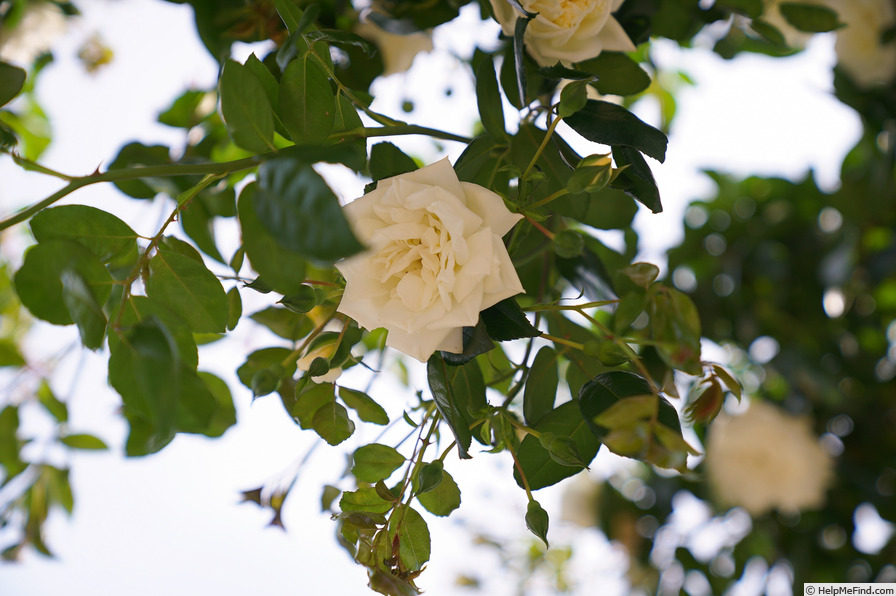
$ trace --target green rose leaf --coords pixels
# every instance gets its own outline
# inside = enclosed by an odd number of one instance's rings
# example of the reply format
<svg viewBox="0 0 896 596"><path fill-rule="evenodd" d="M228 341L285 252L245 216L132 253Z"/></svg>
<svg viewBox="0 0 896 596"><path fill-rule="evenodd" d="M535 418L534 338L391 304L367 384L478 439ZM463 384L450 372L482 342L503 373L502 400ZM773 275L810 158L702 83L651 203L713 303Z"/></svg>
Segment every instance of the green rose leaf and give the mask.
<svg viewBox="0 0 896 596"><path fill-rule="evenodd" d="M377 514L383 514L389 511L392 507L392 503L384 499L379 495L374 487L364 487L354 491L347 491L342 494L339 503L340 510L344 512L363 512Z"/></svg>
<svg viewBox="0 0 896 596"><path fill-rule="evenodd" d="M497 139L506 138L505 122L503 108L494 63L491 57L482 57L476 72L476 89L477 103L481 121L483 126L487 132Z"/></svg>
<svg viewBox="0 0 896 596"><path fill-rule="evenodd" d="M85 279L73 269L66 269L60 273L60 280L63 290L63 300L73 320L77 325L82 342L89 349L96 350L102 347L106 329L107 321L101 306L97 301Z"/></svg>
<svg viewBox="0 0 896 596"><path fill-rule="evenodd" d="M26 71L20 68L6 62L0 61L0 107L8 103L19 94L23 87L26 77Z"/></svg>
<svg viewBox="0 0 896 596"><path fill-rule="evenodd" d="M630 196L645 205L655 213L659 213L663 210L659 191L649 166L643 156L636 150L630 147L618 146L613 148L613 157L619 167L627 166L625 170L621 171L611 185L622 190Z"/></svg>
<svg viewBox="0 0 896 596"><path fill-rule="evenodd" d="M251 183L244 188L240 194L238 202L238 210L244 250L252 266L260 275L262 279L270 288L284 295L296 294L302 290L305 271L305 258L286 248L277 242L260 221L254 207L257 184Z"/></svg>
<svg viewBox="0 0 896 596"><path fill-rule="evenodd" d="M137 142L132 142L123 146L114 160L109 165L108 170L128 169L138 166L148 166L167 165L171 164L170 149L162 145L147 146ZM115 185L120 191L133 198L144 199L152 199L159 193L165 193L172 197L177 196L181 189L169 178L149 178L115 181Z"/></svg>
<svg viewBox="0 0 896 596"><path fill-rule="evenodd" d="M395 448L377 443L373 443L357 448L353 455L353 465L351 471L354 476L362 482L373 483L386 479L397 469L405 463L406 459Z"/></svg>
<svg viewBox="0 0 896 596"><path fill-rule="evenodd" d="M449 515L461 505L461 492L456 482L453 478L444 468L441 472L441 480L435 487L428 491L417 494L417 499L424 508L432 514L440 517L444 517Z"/></svg>
<svg viewBox="0 0 896 596"><path fill-rule="evenodd" d="M216 276L201 263L178 252L160 248L150 261L150 274L146 286L147 297L167 307L182 317L191 327L194 332L221 333L225 331L229 314L228 302L224 289Z"/></svg>
<svg viewBox="0 0 896 596"><path fill-rule="evenodd" d="M600 447L601 443L589 428L575 400L563 404L544 416L534 427L539 433L552 433L559 437L571 438L581 462L587 465L594 459ZM561 464L554 460L549 451L542 446L540 441L531 435L527 435L521 443L517 453L517 458L531 490L534 490L550 486L579 472L581 467ZM523 487L519 469L514 469L514 478L519 486Z"/></svg>
<svg viewBox="0 0 896 596"><path fill-rule="evenodd" d="M790 2L783 2L778 4L779 11L789 23L801 31L813 33L831 31L846 26L839 19L835 11L828 7L813 4Z"/></svg>
<svg viewBox="0 0 896 596"><path fill-rule="evenodd" d="M442 480L443 476L443 464L441 460L436 460L421 467L415 480L415 492L419 495L430 491L436 488Z"/></svg>
<svg viewBox="0 0 896 596"><path fill-rule="evenodd" d="M258 171L258 185L254 201L255 212L263 226L280 245L298 254L324 262L330 262L355 254L363 249L351 230L335 195L323 179L309 165L298 160L286 158L277 158L263 162Z"/></svg>
<svg viewBox="0 0 896 596"><path fill-rule="evenodd" d="M60 437L60 442L73 449L86 450L105 450L109 447L100 439L94 435L79 433L74 434L68 434Z"/></svg>
<svg viewBox="0 0 896 596"><path fill-rule="evenodd" d="M313 329L313 323L308 317L294 312L285 308L270 307L253 314L248 318L266 327L278 336L288 340L295 341L308 335Z"/></svg>
<svg viewBox="0 0 896 596"><path fill-rule="evenodd" d="M471 368L461 378L455 385L456 370L461 367L449 367L441 355L437 352L429 360L427 364L427 373L429 385L438 410L451 429L457 441L458 449L461 458L470 458L468 451L471 444L472 436L470 425L473 417L471 408L474 391L476 402L480 401L479 387L475 387L475 378ZM481 401L485 399L484 384L482 384ZM478 366L474 363L469 364L478 371ZM458 394L458 388L465 393ZM482 383L480 371L479 382Z"/></svg>
<svg viewBox="0 0 896 596"><path fill-rule="evenodd" d="M355 427L354 423L349 419L347 411L342 405L332 401L321 406L314 414L312 418L312 428L329 444L334 446L340 444L353 434Z"/></svg>
<svg viewBox="0 0 896 596"><path fill-rule="evenodd" d="M68 421L68 412L66 404L58 399L53 392L49 385L46 381L42 381L37 391L37 396L40 403L53 417L58 422L63 423Z"/></svg>
<svg viewBox="0 0 896 596"><path fill-rule="evenodd" d="M529 371L524 392L523 407L526 423L530 426L534 426L547 414L553 410L559 381L557 355L554 349L548 346L543 346L538 352Z"/></svg>
<svg viewBox="0 0 896 596"><path fill-rule="evenodd" d="M365 393L344 387L339 387L339 396L346 406L354 410L362 421L380 425L385 425L389 423L388 415L383 408Z"/></svg>
<svg viewBox="0 0 896 596"><path fill-rule="evenodd" d="M371 149L369 163L370 175L372 179L376 181L413 171L419 168L412 158L408 156L392 143L388 142L381 142L374 145Z"/></svg>
<svg viewBox="0 0 896 596"><path fill-rule="evenodd" d="M481 312L481 317L489 336L495 341L505 341L522 338L537 337L541 335L540 331L531 324L514 298L507 298Z"/></svg>
<svg viewBox="0 0 896 596"><path fill-rule="evenodd" d="M389 525L389 533L393 544L398 543L398 555L405 568L410 571L420 570L429 559L431 548L430 536L427 524L420 514L411 507L406 507L403 511L393 516Z"/></svg>
<svg viewBox="0 0 896 596"><path fill-rule="evenodd" d="M564 120L568 125L585 138L591 141L615 147L620 146L631 147L663 163L668 142L666 135L659 130L641 120L627 109L612 103L598 100L588 100L584 108Z"/></svg>
<svg viewBox="0 0 896 596"><path fill-rule="evenodd" d="M645 90L650 84L650 77L637 63L624 53L603 51L595 58L577 64L575 68L588 72L598 78L592 84L602 95L617 95L624 96L637 94Z"/></svg>
<svg viewBox="0 0 896 596"><path fill-rule="evenodd" d="M693 375L699 375L702 369L700 360L701 350L701 324L696 307L688 295L674 288L659 286L651 294L651 336L661 344L657 346L660 356L670 367L678 369Z"/></svg>
<svg viewBox="0 0 896 596"><path fill-rule="evenodd" d="M301 428L306 430L313 428L314 420L314 415L323 407L335 401L335 389L333 383L325 383L317 384L312 382L302 390L297 392L295 402L289 412L299 424Z"/></svg>
<svg viewBox="0 0 896 596"><path fill-rule="evenodd" d="M262 83L249 68L232 60L227 60L224 65L220 80L221 111L228 130L235 143L246 150L256 153L262 153L276 149L273 143L274 123L274 113Z"/></svg>
<svg viewBox="0 0 896 596"><path fill-rule="evenodd" d="M30 226L35 238L39 243L51 240L69 240L82 245L88 249L103 263L109 263L126 256L136 248L137 235L125 222L108 212L84 205L65 205L42 210L31 219Z"/></svg>
<svg viewBox="0 0 896 596"><path fill-rule="evenodd" d="M112 279L104 266L91 251L80 244L67 240L51 240L34 245L26 252L24 263L15 275L14 280L17 293L22 302L34 316L58 325L66 325L75 323L66 297L67 291L61 279L63 272L67 270L76 274L87 288L95 303L99 305L104 304L110 295L112 286ZM82 301L69 298L76 306Z"/></svg>
<svg viewBox="0 0 896 596"><path fill-rule="evenodd" d="M330 86L329 77L313 59L307 56L289 63L281 77L278 104L279 115L294 142L312 144L325 142L333 127L336 109L336 98Z"/></svg>

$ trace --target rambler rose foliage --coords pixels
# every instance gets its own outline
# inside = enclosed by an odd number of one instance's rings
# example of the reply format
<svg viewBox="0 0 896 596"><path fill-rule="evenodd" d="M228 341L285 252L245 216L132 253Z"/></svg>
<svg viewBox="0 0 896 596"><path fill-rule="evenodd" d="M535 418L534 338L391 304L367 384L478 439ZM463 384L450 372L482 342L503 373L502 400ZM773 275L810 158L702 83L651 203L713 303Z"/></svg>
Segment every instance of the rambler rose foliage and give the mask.
<svg viewBox="0 0 896 596"><path fill-rule="evenodd" d="M371 588L383 594L410 595L432 552L429 525L461 507L461 488L452 475L469 457L503 457L528 504L518 523L547 544L552 538L549 515L534 493L587 469L601 449L639 462L645 498L606 485L599 516L606 535L623 530L632 565L680 565L708 576L717 594L729 590L750 558L771 556L763 541L743 543L729 554L734 570L675 554L658 564L645 546L681 489L711 499L702 480L698 445L729 395L740 399L744 390L731 372L701 356L703 338L749 346L761 334L776 337L788 363L761 371L741 362L754 400L777 397L792 409L824 412L817 425L836 419L848 393L854 417L863 395L884 406L863 428L892 454L892 395L876 391L876 382L892 378L894 290L887 265L892 249L896 88L884 71L871 87L844 48L858 20L834 6L754 0L527 0L375 1L361 14L349 4L300 0L191 0L201 40L222 66L217 88L186 91L158 119L184 132L182 146L126 144L102 172L72 177L36 163L46 141L28 123L44 122L32 90L42 63L0 66L0 148L23 168L60 179L60 191L0 222L0 231L26 221L34 240L16 272L0 265L0 361L35 383L29 398L0 399L0 490L18 478L23 488L0 506L0 524L18 531L3 556L13 559L27 545L49 554L41 530L51 508L73 509L67 469L28 453L18 409L34 401L56 422L51 444L66 449L103 448L100 439L67 430L67 409L21 354L23 309L51 324L76 326L83 346L108 354L108 382L120 395L129 457L155 454L181 432L218 437L236 422L234 400L279 399L289 419L352 457L351 475L324 488L322 500L342 544L368 572ZM869 134L847 166L835 211L818 217L819 191L812 185L733 183L721 177L711 232L690 229L680 250L670 253L670 282L660 278L660 266L637 261L639 242L631 223L638 209L662 212L663 200L652 170L665 159L675 102L652 58L651 38L666 38L689 47L697 34L726 59L746 50L781 56L796 51L776 26L807 32L836 30L842 65L835 78L838 97L863 113ZM395 67L381 32L420 41L465 8L494 23L495 37L460 61L475 90L479 121L460 131L422 125L416 111L382 114L370 95L373 80L413 61ZM878 494L826 500L821 482L808 498L749 501L760 525L821 560L832 554L810 519L761 517L767 508L831 505L829 527L846 525L863 498L891 517L896 472L870 468L871 455L850 460L862 476L849 486L876 485ZM77 189L109 181L131 199L160 201L171 208L163 224L144 238L110 208L55 204ZM270 344L245 355L236 388L199 369L198 344L225 339L234 328L256 325L272 331ZM420 135L456 148L458 157L421 164L392 143L371 139ZM394 397L380 400L378 379L416 365L425 360L425 385L411 385L400 415ZM327 164L341 167L371 181L362 197L337 197ZM262 487L244 493L279 525L289 489ZM661 100L664 121L659 128L634 116L631 103L653 95ZM233 42L269 41L270 52L238 62L230 56ZM893 46L892 28L866 36L866 56ZM854 304L859 330L822 334ZM388 427L376 443L363 444L354 431L363 425ZM727 251L706 256L707 238L728 234ZM243 312L243 296L268 301L260 311ZM655 592L660 570L642 575L646 592ZM722 290L742 286L746 302L722 313L740 295ZM14 27L25 3L15 3L6 15ZM807 574L803 560L786 562L799 578ZM827 380L832 367L849 372L847 380ZM619 241L610 246L597 231L615 231ZM838 296L844 313L822 310ZM831 245L837 220L849 228ZM849 441L842 423L827 432ZM819 318L801 328L795 313ZM856 439L859 454L878 453ZM776 229L800 216L802 226ZM884 27L893 11L880 6ZM776 192L799 206L780 205ZM805 272L813 282L791 284Z"/></svg>

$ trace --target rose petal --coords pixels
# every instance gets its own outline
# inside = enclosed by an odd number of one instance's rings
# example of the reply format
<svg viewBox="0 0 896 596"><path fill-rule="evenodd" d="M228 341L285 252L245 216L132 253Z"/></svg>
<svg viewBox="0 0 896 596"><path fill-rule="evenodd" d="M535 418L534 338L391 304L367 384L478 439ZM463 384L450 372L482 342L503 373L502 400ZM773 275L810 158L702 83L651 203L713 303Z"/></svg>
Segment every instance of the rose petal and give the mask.
<svg viewBox="0 0 896 596"><path fill-rule="evenodd" d="M522 214L512 212L508 210L502 198L497 194L479 185L467 182L461 182L469 209L482 218L484 226L491 228L497 235L503 236L512 229L517 222L523 218Z"/></svg>

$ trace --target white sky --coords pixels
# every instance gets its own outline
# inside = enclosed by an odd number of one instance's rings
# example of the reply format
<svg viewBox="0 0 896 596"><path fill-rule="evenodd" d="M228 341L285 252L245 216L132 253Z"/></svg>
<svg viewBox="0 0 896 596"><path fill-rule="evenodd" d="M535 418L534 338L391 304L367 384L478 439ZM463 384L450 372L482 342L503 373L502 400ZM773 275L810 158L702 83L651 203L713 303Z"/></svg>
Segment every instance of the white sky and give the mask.
<svg viewBox="0 0 896 596"><path fill-rule="evenodd" d="M72 430L96 433L116 447L110 454L75 454L71 459L77 513L71 520L55 514L48 525L47 542L60 556L52 561L28 551L19 565L0 564L0 595L17 596L122 594L126 596L273 593L346 595L365 593L366 575L335 543L332 521L316 512L322 484L337 481L345 461L317 449L284 511L288 533L264 528L268 515L251 505L236 505L239 492L279 477L308 451L315 437L292 424L273 395L249 407L249 395L232 374L247 352L275 341L244 323L226 344L201 351L201 367L219 372L233 388L240 423L217 441L181 435L159 455L124 461L119 455L126 428L116 418L117 397L104 385L105 355L67 358L55 378L55 391L71 400ZM662 260L661 250L675 242L686 202L710 192L705 179L696 174L698 167L722 168L740 174L800 176L813 167L825 188L835 188L841 159L858 138L857 117L831 97L832 39L819 35L802 55L777 61L751 55L730 63L701 51L685 51L664 43L659 57L664 68L681 68L699 83L679 93L679 112L665 165L651 162L667 207L664 215L639 214L645 253ZM155 115L186 87L210 88L216 79L216 66L195 38L189 7L164 2L95 0L81 3L84 16L61 42L56 64L47 69L40 82L41 101L55 124L55 142L42 161L66 173L87 173L110 162L122 144L132 139L178 145L182 133L154 123ZM452 585L455 575L498 568L501 564L491 549L473 549L456 516L495 536L524 537L525 495L511 483L507 462L484 454L464 463L449 458L448 469L460 482L465 504L447 521L428 517L434 545L433 557L419 584L434 596L471 593ZM456 73L461 78L447 104L426 108L420 100L413 121L462 133L476 110L464 72L445 56L426 56L412 73L380 81L375 92L381 105L398 109L405 88L422 88L431 100L439 100L446 76ZM609 592L622 590L622 560L594 531L574 536L556 520L560 490L546 489L537 495L553 511L551 537L554 542L573 541L592 557L574 562L579 572ZM124 200L111 186L95 187L75 193L71 201L114 209L126 206L125 218L138 232L150 233L171 206ZM46 196L57 187L53 179L24 174L0 158L0 210L5 213ZM74 57L81 42L96 30L116 54L114 62L94 76L86 76ZM77 339L76 331L40 325L28 345L34 355L51 352ZM381 386L379 394L391 412L400 412L404 398L396 388ZM479 27L474 15L452 34L439 35L436 41L462 38ZM395 143L434 158L428 141L404 138ZM26 245L22 237L5 239L7 254ZM513 593L511 584L490 584L493 596ZM334 184L350 200L358 181ZM243 298L261 309L265 299L244 291ZM348 442L372 441L377 428ZM652 119L651 105L640 106L641 117ZM599 467L617 465L613 457L601 457ZM457 118L457 127L444 124L448 113Z"/></svg>

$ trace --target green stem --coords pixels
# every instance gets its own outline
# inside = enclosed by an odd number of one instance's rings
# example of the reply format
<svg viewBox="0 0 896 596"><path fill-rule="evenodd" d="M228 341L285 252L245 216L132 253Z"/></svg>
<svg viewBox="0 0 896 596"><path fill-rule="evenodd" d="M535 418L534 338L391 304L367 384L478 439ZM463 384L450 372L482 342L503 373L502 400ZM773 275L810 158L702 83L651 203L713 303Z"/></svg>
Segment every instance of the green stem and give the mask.
<svg viewBox="0 0 896 596"><path fill-rule="evenodd" d="M544 333L539 337L541 337L550 341L556 344L558 343L578 350L582 351L584 347L582 343L573 342L569 340Z"/></svg>
<svg viewBox="0 0 896 596"><path fill-rule="evenodd" d="M391 136L416 135L424 135L444 140L454 141L467 144L471 143L473 140L467 137L448 132L421 126L403 123L389 124L382 127L362 127L336 133L330 136L331 139L343 139L347 137L368 138Z"/></svg>
<svg viewBox="0 0 896 596"><path fill-rule="evenodd" d="M554 193L530 206L526 207L524 211L530 211L546 205L554 200L566 195L571 192L566 188L562 188Z"/></svg>
<svg viewBox="0 0 896 596"><path fill-rule="evenodd" d="M556 127L562 119L558 115L550 124L547 130L544 138L531 160L529 164L521 176L521 179L526 179L528 174L541 156L549 141ZM548 118L551 115L549 111Z"/></svg>
<svg viewBox="0 0 896 596"><path fill-rule="evenodd" d="M612 300L598 301L572 305L546 304L538 304L522 308L523 311L527 312L550 311L557 311L566 310L579 311L580 309L589 308L600 307L618 303L618 299Z"/></svg>
<svg viewBox="0 0 896 596"><path fill-rule="evenodd" d="M72 178L68 184L45 199L23 209L17 213L0 221L0 231L27 220L40 211L58 201L79 188L102 182L112 182L152 177L162 177L192 175L226 175L233 172L255 167L270 154L265 154L227 162L199 164L177 164L137 167L91 174L86 176Z"/></svg>

